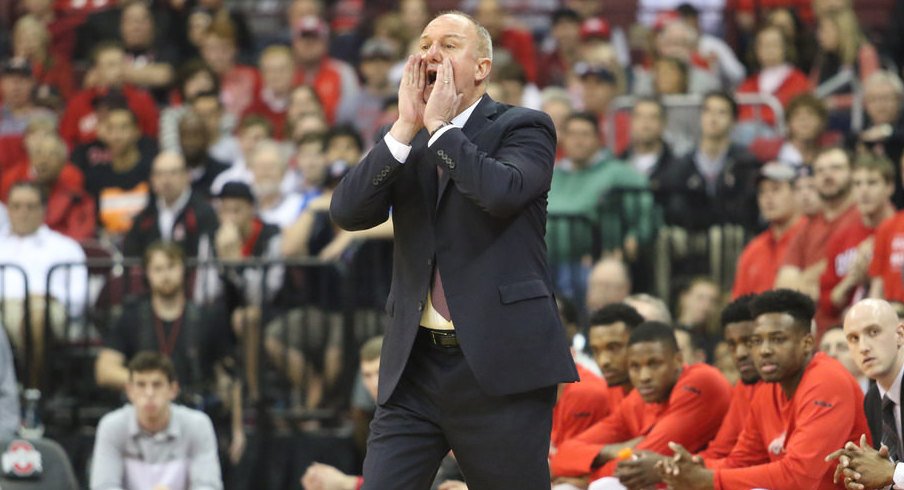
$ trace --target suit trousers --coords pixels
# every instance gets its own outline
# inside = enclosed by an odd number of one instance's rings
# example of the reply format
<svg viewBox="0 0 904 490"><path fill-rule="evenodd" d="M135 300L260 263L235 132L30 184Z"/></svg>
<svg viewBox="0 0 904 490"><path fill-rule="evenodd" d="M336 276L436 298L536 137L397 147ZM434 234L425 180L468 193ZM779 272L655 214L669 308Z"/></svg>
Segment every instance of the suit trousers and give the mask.
<svg viewBox="0 0 904 490"><path fill-rule="evenodd" d="M460 349L434 345L421 329L416 339L401 379L386 404L378 406L371 427L364 467L364 490L428 490L444 456L451 448L470 490L547 490L551 487L548 460L552 414L556 393L556 385L513 395L495 396L486 394L479 386Z"/></svg>

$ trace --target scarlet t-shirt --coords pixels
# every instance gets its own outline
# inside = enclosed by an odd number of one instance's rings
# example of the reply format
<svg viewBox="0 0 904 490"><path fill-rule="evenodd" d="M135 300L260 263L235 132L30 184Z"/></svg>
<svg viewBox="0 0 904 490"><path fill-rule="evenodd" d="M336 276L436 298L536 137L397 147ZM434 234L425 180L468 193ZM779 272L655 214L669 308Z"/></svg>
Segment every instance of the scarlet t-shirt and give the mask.
<svg viewBox="0 0 904 490"><path fill-rule="evenodd" d="M597 422L605 418L614 408L609 399L609 388L605 380L577 363L577 369L581 380L577 383L569 383L565 385L554 407L551 438L552 447L556 447L566 440L577 435Z"/></svg>
<svg viewBox="0 0 904 490"><path fill-rule="evenodd" d="M863 407L863 392L856 380L839 362L822 353L816 353L805 368L799 384L792 398L788 399L778 383L763 383L756 389L744 427L734 448L725 459L705 460L706 466L714 470L714 490L748 490L752 488L787 489L811 489L826 490L838 488L832 482L835 463L825 461L824 457L849 441L859 441L861 434L870 434Z"/></svg>
<svg viewBox="0 0 904 490"><path fill-rule="evenodd" d="M876 230L873 256L868 275L873 278L880 277L883 281L883 292L884 298L890 301L904 301L904 286L902 276L902 267L904 267L904 212L898 212L892 217L883 222Z"/></svg>
<svg viewBox="0 0 904 490"><path fill-rule="evenodd" d="M636 450L645 450L667 455L673 454L667 445L671 441L677 442L692 451L699 451L715 436L728 409L731 398L731 386L717 368L704 364L695 364L684 368L666 403L646 403L636 390L631 392L609 416L575 437L562 443L549 463L555 476L584 476L590 474L595 479L612 475L618 462L614 460L594 470L591 464L605 445L623 442L643 435L643 440L636 446Z"/></svg>
<svg viewBox="0 0 904 490"><path fill-rule="evenodd" d="M861 218L846 225L837 229L830 237L826 246L826 268L820 279L820 292L816 322L820 333L840 322L840 316L845 307L850 305L856 293L856 288L851 290L847 297L845 305L841 308L836 307L831 300L832 291L848 273L856 258L859 245L876 231L876 228L866 226Z"/></svg>
<svg viewBox="0 0 904 490"><path fill-rule="evenodd" d="M703 458L712 459L725 458L734 447L744 427L756 389L762 382L747 385L739 380L732 390L731 403L727 413L717 434L704 451L698 454Z"/></svg>
<svg viewBox="0 0 904 490"><path fill-rule="evenodd" d="M735 279L732 294L733 299L746 294L762 292L773 289L779 268L783 265L788 248L801 229L805 227L806 219L800 217L777 241L771 229L764 231L756 237L745 247L738 260Z"/></svg>
<svg viewBox="0 0 904 490"><path fill-rule="evenodd" d="M806 223L791 243L786 253L784 265L793 266L803 270L824 259L825 255L825 248L831 234L837 228L845 227L849 223L860 219L856 206L852 203L848 209L831 221L827 221L822 213L806 218Z"/></svg>

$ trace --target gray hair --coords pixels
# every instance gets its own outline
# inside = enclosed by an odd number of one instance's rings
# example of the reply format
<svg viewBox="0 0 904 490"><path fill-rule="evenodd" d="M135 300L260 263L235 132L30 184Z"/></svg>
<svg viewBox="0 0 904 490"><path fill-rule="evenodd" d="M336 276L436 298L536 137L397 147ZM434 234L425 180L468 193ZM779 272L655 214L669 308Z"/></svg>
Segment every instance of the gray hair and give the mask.
<svg viewBox="0 0 904 490"><path fill-rule="evenodd" d="M487 29L483 26L472 16L464 12L457 10L450 10L448 11L444 11L436 15L434 19L447 15L456 15L467 19L475 28L478 39L478 52L483 57L493 60L493 44L491 36Z"/></svg>
<svg viewBox="0 0 904 490"><path fill-rule="evenodd" d="M290 156L284 145L272 139L263 139L255 145L249 157L248 162L249 166L252 166L262 153L272 152L278 156L278 160L283 170L285 170L288 166Z"/></svg>
<svg viewBox="0 0 904 490"><path fill-rule="evenodd" d="M556 86L550 86L543 89L540 94L541 100L541 106L551 102L560 102L566 104L573 109L573 101L566 89Z"/></svg>
<svg viewBox="0 0 904 490"><path fill-rule="evenodd" d="M879 70L870 75L864 82L864 91L868 90L871 86L882 83L885 83L892 86L896 94L900 97L904 97L904 84L899 76L895 73L889 70Z"/></svg>

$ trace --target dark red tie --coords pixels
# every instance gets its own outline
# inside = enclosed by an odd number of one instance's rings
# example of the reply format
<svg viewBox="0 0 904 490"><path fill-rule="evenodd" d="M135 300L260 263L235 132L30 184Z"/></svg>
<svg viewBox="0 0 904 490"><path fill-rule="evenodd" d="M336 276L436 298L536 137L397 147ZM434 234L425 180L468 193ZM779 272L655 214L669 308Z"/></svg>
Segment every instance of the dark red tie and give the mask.
<svg viewBox="0 0 904 490"><path fill-rule="evenodd" d="M431 295L433 307L445 320L450 321L451 317L446 299L442 282L439 270L434 258L434 265L432 289ZM443 173L443 169L437 165L438 180L437 183L438 186Z"/></svg>

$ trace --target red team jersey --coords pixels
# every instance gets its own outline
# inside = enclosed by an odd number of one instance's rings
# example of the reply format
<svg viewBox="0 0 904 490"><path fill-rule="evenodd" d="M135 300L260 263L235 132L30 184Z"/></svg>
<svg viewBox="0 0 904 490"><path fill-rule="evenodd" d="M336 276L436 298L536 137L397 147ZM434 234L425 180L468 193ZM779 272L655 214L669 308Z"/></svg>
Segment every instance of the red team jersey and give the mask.
<svg viewBox="0 0 904 490"><path fill-rule="evenodd" d="M714 469L714 486L716 490L748 490L754 488L808 490L826 490L838 488L831 482L836 462L825 462L824 457L849 441L859 441L861 434L870 434L863 407L863 392L855 379L839 362L822 353L816 353L805 369L800 382L792 398L788 399L778 383L761 383L754 394L749 413L736 446L725 459L706 460L707 467Z"/></svg>
<svg viewBox="0 0 904 490"><path fill-rule="evenodd" d="M557 476L581 476L592 474L593 479L613 475L617 460L595 469L591 468L591 464L605 445L623 442L641 436L645 438L636 446L636 450L644 450L670 455L669 442L674 440L694 452L702 449L716 434L728 409L731 397L731 386L717 369L704 363L685 366L666 403L646 404L636 390L632 391L608 417L575 437L561 444L550 463L553 474Z"/></svg>

